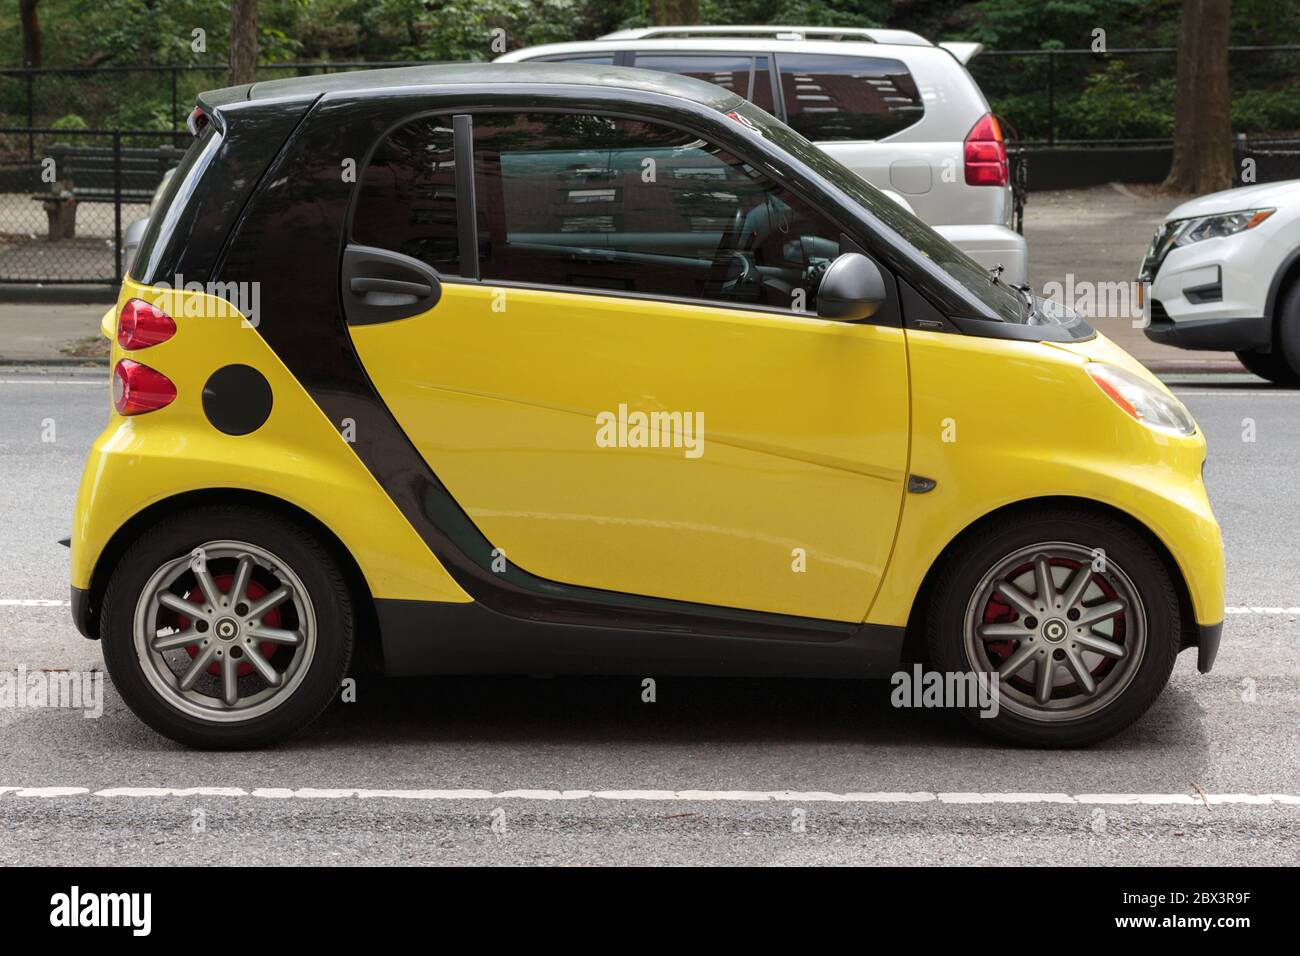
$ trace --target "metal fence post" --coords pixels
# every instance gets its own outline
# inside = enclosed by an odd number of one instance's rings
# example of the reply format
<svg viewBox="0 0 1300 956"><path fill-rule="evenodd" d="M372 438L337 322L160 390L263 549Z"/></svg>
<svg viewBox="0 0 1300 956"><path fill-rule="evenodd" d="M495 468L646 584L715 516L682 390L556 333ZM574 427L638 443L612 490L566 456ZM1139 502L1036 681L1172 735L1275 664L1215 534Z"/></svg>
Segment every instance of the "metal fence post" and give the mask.
<svg viewBox="0 0 1300 956"><path fill-rule="evenodd" d="M114 252L115 262L114 283L120 283L123 277L122 244L122 158L121 130L115 130L113 134L114 169L114 225L115 247Z"/></svg>
<svg viewBox="0 0 1300 956"><path fill-rule="evenodd" d="M35 127L34 116L34 72L26 72L27 125L29 130ZM28 137L29 151L28 162L34 162L34 135L29 132Z"/></svg>
<svg viewBox="0 0 1300 956"><path fill-rule="evenodd" d="M1048 112L1049 134L1049 146L1054 146L1056 134L1055 117L1055 53L1049 49L1048 54Z"/></svg>

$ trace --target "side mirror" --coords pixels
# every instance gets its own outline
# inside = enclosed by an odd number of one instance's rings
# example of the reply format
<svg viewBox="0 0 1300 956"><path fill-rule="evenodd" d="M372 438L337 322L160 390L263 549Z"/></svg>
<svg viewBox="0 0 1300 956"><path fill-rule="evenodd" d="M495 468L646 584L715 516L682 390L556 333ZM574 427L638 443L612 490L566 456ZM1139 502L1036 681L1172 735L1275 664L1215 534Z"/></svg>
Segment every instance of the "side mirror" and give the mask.
<svg viewBox="0 0 1300 956"><path fill-rule="evenodd" d="M829 266L823 276L817 292L817 313L820 318L837 321L852 322L870 318L886 302L886 284L879 268L872 260L859 253L849 252L840 255Z"/></svg>

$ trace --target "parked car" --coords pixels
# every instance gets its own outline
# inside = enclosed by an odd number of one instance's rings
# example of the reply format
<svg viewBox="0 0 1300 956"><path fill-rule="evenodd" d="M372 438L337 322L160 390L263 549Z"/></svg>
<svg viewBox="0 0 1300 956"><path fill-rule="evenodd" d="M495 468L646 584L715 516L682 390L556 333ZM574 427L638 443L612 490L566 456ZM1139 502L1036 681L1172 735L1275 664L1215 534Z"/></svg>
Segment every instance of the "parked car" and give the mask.
<svg viewBox="0 0 1300 956"><path fill-rule="evenodd" d="M1150 299L1150 321L1145 333L1152 341L1189 349L1234 351L1247 370L1276 383L1300 384L1300 179L1227 190L1194 199L1173 209L1157 230L1139 268L1139 279Z"/></svg>
<svg viewBox="0 0 1300 956"><path fill-rule="evenodd" d="M167 186L175 172L175 167L165 171L162 175L148 207L148 214L131 222L122 233L123 251L123 266L129 271L136 252L148 228L150 216L154 214L165 192Z"/></svg>
<svg viewBox="0 0 1300 956"><path fill-rule="evenodd" d="M986 268L1003 267L1002 279L1015 285L1028 282L1027 247L1023 236L1013 229L1014 199L1002 129L964 64L983 48L978 43L936 45L909 31L838 28L697 26L648 28L614 33L594 41L553 44L512 51L498 58L498 62L544 61L634 67L690 75L738 93L783 121L880 189L900 195L917 215Z"/></svg>
<svg viewBox="0 0 1300 956"><path fill-rule="evenodd" d="M71 540L72 614L83 635L100 639L112 682L135 713L160 732L195 746L242 747L277 740L309 723L336 695L357 642L369 643L390 675L489 673L873 677L923 658L936 670L1000 681L999 714L973 723L1010 741L1065 746L1096 741L1136 720L1163 688L1180 649L1196 647L1202 672L1213 664L1223 615L1223 548L1201 479L1206 442L1182 404L1140 365L1074 315L1001 282L832 157L739 95L675 74L562 64L467 64L300 77L202 94L202 127L104 325L112 344L113 411L83 470Z"/></svg>

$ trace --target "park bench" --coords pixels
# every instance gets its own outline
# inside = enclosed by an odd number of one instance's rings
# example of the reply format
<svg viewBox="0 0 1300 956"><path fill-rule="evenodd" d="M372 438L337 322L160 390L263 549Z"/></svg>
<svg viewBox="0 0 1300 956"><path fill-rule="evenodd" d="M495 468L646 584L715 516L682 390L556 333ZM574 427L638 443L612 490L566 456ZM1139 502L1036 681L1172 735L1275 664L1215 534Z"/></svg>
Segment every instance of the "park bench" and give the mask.
<svg viewBox="0 0 1300 956"><path fill-rule="evenodd" d="M127 147L116 150L111 147L79 146L57 143L48 148L45 155L53 161L55 178L47 191L32 194L31 198L42 203L48 218L50 241L75 237L76 205L85 202L149 203L165 171L179 163L184 151L171 146L147 148ZM120 192L118 182L118 165L120 164Z"/></svg>

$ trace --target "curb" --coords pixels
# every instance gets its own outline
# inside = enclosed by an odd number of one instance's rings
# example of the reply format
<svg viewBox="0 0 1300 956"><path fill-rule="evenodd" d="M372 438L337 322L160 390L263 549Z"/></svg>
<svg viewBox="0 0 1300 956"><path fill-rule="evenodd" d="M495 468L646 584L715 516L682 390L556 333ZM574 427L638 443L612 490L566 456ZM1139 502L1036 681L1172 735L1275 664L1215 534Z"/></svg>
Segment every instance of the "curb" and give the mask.
<svg viewBox="0 0 1300 956"><path fill-rule="evenodd" d="M38 368L42 367L65 368L108 368L108 359L67 357L49 358L9 358L0 356L0 366L9 367Z"/></svg>
<svg viewBox="0 0 1300 956"><path fill-rule="evenodd" d="M0 284L0 304L98 304L111 305L117 301L119 288L115 285L53 285L49 286L35 285L18 285Z"/></svg>

